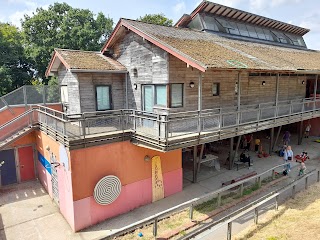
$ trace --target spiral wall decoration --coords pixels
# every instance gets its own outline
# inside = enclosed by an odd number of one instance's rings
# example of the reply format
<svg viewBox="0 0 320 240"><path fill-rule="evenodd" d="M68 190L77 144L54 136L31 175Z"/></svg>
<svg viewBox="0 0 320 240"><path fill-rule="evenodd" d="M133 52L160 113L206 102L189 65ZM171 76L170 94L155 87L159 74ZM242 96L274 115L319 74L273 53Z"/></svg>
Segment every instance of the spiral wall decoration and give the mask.
<svg viewBox="0 0 320 240"><path fill-rule="evenodd" d="M110 204L116 200L119 196L121 191L121 182L119 178L115 176L111 175L102 178L95 186L93 195L96 202L101 205L106 205Z"/></svg>

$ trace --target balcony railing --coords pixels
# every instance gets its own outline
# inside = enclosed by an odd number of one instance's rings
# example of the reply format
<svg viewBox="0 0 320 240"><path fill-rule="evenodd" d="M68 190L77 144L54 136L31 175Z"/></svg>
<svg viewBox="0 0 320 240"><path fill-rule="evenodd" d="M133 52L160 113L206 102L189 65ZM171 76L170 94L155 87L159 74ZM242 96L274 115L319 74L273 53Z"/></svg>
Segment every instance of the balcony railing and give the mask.
<svg viewBox="0 0 320 240"><path fill-rule="evenodd" d="M280 102L276 106L271 103L266 103L257 105L243 106L238 110L234 107L213 109L209 110L184 112L164 114L159 114L133 110L118 110L99 112L84 113L76 115L69 115L44 107L39 106L37 109L37 121L44 130L53 132L65 140L72 141L76 144L84 145L92 144L100 141L120 141L120 139L131 139L134 143L141 144L164 151L170 150L231 137L300 121L320 116L320 100L308 99L300 99L302 100L286 101Z"/></svg>

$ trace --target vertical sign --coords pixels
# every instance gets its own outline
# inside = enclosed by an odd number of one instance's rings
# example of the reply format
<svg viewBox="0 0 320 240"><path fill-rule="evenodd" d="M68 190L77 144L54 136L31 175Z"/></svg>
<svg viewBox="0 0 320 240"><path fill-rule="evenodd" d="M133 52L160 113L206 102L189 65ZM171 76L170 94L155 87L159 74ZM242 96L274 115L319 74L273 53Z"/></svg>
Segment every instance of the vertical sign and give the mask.
<svg viewBox="0 0 320 240"><path fill-rule="evenodd" d="M164 198L164 188L162 172L161 164L161 160L159 156L154 156L152 159L152 198L153 196L152 201L154 202Z"/></svg>

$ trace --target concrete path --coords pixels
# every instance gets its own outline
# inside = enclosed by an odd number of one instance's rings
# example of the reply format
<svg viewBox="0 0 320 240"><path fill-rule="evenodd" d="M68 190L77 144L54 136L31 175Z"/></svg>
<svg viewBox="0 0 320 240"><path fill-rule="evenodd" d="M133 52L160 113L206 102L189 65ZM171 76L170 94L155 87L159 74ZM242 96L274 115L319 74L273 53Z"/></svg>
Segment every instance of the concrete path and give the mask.
<svg viewBox="0 0 320 240"><path fill-rule="evenodd" d="M283 163L282 158L275 155L268 158L261 158L253 157L254 162L254 166L249 169L245 168L230 171L222 168L221 171L208 172L201 170L198 184L188 184L184 187L183 191L179 193L154 203L141 207L130 212L108 220L77 233L73 233L66 221L59 212L59 210L55 204L45 192L41 185L36 181L21 184L1 190L0 194L0 239L3 240L39 240L91 240L106 236L120 228L124 227L135 222L172 207L178 204L221 188L221 183L252 171L260 173L269 169L276 165ZM312 142L313 138L309 138L300 146L291 143L295 155L307 149L311 160L306 163L307 167L318 167L320 160L320 143ZM291 142L295 143L298 141L293 137ZM297 166L297 163L292 164Z"/></svg>

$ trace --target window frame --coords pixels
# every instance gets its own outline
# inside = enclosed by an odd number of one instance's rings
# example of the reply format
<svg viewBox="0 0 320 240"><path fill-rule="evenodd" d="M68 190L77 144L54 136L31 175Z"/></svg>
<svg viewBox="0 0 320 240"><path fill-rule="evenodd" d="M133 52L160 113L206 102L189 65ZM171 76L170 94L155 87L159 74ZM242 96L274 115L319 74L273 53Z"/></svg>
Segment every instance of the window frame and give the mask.
<svg viewBox="0 0 320 240"><path fill-rule="evenodd" d="M112 94L112 85L106 84L107 85L101 84L97 85L95 85L95 97L96 111L100 111L104 111L113 110ZM98 107L97 88L99 87L108 87L109 89L109 96L110 108L108 109L101 109L99 110Z"/></svg>
<svg viewBox="0 0 320 240"><path fill-rule="evenodd" d="M170 96L169 97L169 107L172 108L180 108L184 107L184 83L172 83L168 85L170 86L169 89L170 89L169 92ZM172 85L180 85L182 86L181 91L182 92L181 97L181 105L177 106L172 106Z"/></svg>
<svg viewBox="0 0 320 240"><path fill-rule="evenodd" d="M213 82L212 85L212 96L220 96L220 82ZM216 85L217 87L217 92L215 95L213 92L213 86Z"/></svg>

